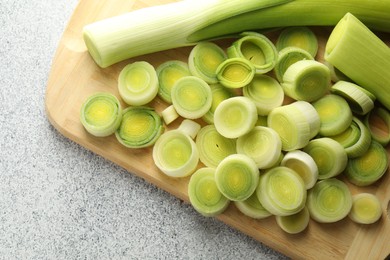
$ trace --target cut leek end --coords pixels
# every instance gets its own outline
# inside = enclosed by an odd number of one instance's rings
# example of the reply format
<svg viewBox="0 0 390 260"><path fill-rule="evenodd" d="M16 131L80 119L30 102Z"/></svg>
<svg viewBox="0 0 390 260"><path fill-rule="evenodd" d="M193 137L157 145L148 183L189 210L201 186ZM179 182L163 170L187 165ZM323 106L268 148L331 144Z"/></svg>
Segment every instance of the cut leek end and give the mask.
<svg viewBox="0 0 390 260"><path fill-rule="evenodd" d="M306 206L301 211L292 215L286 216L275 216L277 224L281 229L290 234L297 234L302 232L308 227L310 219L310 214Z"/></svg>
<svg viewBox="0 0 390 260"><path fill-rule="evenodd" d="M94 94L87 98L85 102L82 105L80 113L80 120L85 129L91 134L98 137L103 137L108 136L112 134L116 131L120 124L122 119L122 111L120 103L118 99L113 95L109 93L100 92Z"/></svg>

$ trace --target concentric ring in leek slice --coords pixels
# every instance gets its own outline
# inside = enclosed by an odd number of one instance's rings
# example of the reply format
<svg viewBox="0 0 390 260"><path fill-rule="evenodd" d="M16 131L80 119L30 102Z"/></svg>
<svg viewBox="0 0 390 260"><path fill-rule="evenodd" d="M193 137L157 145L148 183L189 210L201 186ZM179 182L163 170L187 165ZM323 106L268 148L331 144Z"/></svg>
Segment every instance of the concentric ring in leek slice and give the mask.
<svg viewBox="0 0 390 260"><path fill-rule="evenodd" d="M250 83L255 75L255 67L249 61L244 58L229 58L220 64L217 69L217 78L220 84L228 88L241 88Z"/></svg>
<svg viewBox="0 0 390 260"><path fill-rule="evenodd" d="M91 134L98 137L103 137L108 136L114 133L119 126L122 118L122 111L120 103L118 99L113 95L109 93L100 92L92 95L87 98L82 105L80 113L80 120L85 129Z"/></svg>
<svg viewBox="0 0 390 260"><path fill-rule="evenodd" d="M220 84L212 84L210 86L212 94L212 104L210 109L202 118L205 122L209 124L213 124L214 122L214 113L216 108L222 101L231 97L236 96L236 94L232 91L234 90L225 87Z"/></svg>
<svg viewBox="0 0 390 260"><path fill-rule="evenodd" d="M238 137L237 142L237 153L246 155L253 159L259 169L266 169L276 164L275 163L279 160L281 153L282 144L278 133L269 127L255 126L250 132L242 136Z"/></svg>
<svg viewBox="0 0 390 260"><path fill-rule="evenodd" d="M283 76L286 70L294 63L301 60L314 60L314 58L306 51L300 48L296 47L293 47L289 46L291 47L286 47L280 50L279 53L277 62L274 68L275 75L279 82L283 82Z"/></svg>
<svg viewBox="0 0 390 260"><path fill-rule="evenodd" d="M227 56L223 49L216 44L212 42L200 42L194 46L190 53L188 61L189 69L192 75L196 76L202 79L206 82L210 84L217 83L217 69L220 64L227 59Z"/></svg>
<svg viewBox="0 0 390 260"><path fill-rule="evenodd" d="M219 164L216 169L215 176L218 189L219 189L224 196L233 201L243 201L249 198L253 193L257 187L260 173L255 163L252 159L245 155L239 154L233 154L224 158Z"/></svg>
<svg viewBox="0 0 390 260"><path fill-rule="evenodd" d="M207 166L216 168L223 159L229 155L236 153L236 139L230 139L223 136L217 131L214 125L206 125L200 129L196 138L196 144L199 152L200 160L203 164Z"/></svg>
<svg viewBox="0 0 390 260"><path fill-rule="evenodd" d="M235 206L237 207L240 212L249 217L256 219L263 219L272 215L270 212L269 212L263 207L258 199L256 192L254 192L249 198L243 201L234 201Z"/></svg>
<svg viewBox="0 0 390 260"><path fill-rule="evenodd" d="M196 211L203 215L207 217L215 216L223 212L228 206L230 202L223 194L219 191L215 181L215 168L200 168L194 172L189 181L188 186L188 194L190 202Z"/></svg>
<svg viewBox="0 0 390 260"><path fill-rule="evenodd" d="M157 67L156 71L158 78L159 83L158 96L170 105L172 103L171 96L171 90L176 81L181 78L185 76L190 76L191 74L188 66L185 62L177 60L170 60L161 64Z"/></svg>
<svg viewBox="0 0 390 260"><path fill-rule="evenodd" d="M359 157L355 158L349 160L346 168L344 173L348 180L352 183L358 186L367 186L372 184L379 180L386 172L388 170L389 164L388 156L385 148L380 144L373 139L370 146L365 154Z"/></svg>
<svg viewBox="0 0 390 260"><path fill-rule="evenodd" d="M251 99L256 105L258 114L263 116L268 115L273 108L281 106L283 102L284 98L284 92L281 86L278 81L271 77L266 75L255 75L252 81L247 85L243 87L243 95Z"/></svg>
<svg viewBox="0 0 390 260"><path fill-rule="evenodd" d="M290 234L297 234L303 232L307 227L309 223L310 219L310 214L306 206L301 211L292 215L286 216L275 216L276 221L279 227L284 231Z"/></svg>
<svg viewBox="0 0 390 260"><path fill-rule="evenodd" d="M374 140L385 146L390 142L390 112L386 109L382 107L376 107L368 113L365 117L364 120L364 124L366 125L370 132L373 140Z"/></svg>
<svg viewBox="0 0 390 260"><path fill-rule="evenodd" d="M264 208L274 215L281 216L286 216L298 213L300 211L304 208L306 200L307 192L302 178L292 169L282 166L276 166L260 176L259 184L256 190L256 193L260 202Z"/></svg>
<svg viewBox="0 0 390 260"><path fill-rule="evenodd" d="M355 113L359 115L365 115L374 108L374 104L375 98L370 98L374 96L363 88L353 83L345 81L339 81L331 87L331 93L342 96L346 100L350 106L351 110Z"/></svg>
<svg viewBox="0 0 390 260"><path fill-rule="evenodd" d="M288 27L282 30L278 38L276 43L276 47L279 51L284 48L292 46L300 48L308 52L312 57L316 56L318 49L318 41L316 36L314 32L310 28L303 26L294 26L292 27Z"/></svg>
<svg viewBox="0 0 390 260"><path fill-rule="evenodd" d="M321 124L319 132L320 136L331 136L339 134L346 130L350 125L352 121L353 115L351 110L346 100L340 96L333 94L329 94L324 96L318 100L312 103L312 104L318 113L320 118Z"/></svg>
<svg viewBox="0 0 390 260"><path fill-rule="evenodd" d="M214 113L214 124L218 132L223 136L227 138L237 138L249 132L255 125L258 119L257 110L255 105L249 98L241 96L237 96L225 100L220 103L217 107Z"/></svg>
<svg viewBox="0 0 390 260"><path fill-rule="evenodd" d="M355 222L361 224L371 224L376 222L380 219L382 215L382 211L381 206L379 199L375 195L368 193L359 193L352 196L353 202L351 210L349 214L350 219Z"/></svg>
<svg viewBox="0 0 390 260"><path fill-rule="evenodd" d="M157 95L159 86L158 79L156 71L152 65L147 62L143 61L138 61L133 63L126 65L121 71L119 75L118 82L118 86L119 94L126 104L136 106L141 106L146 104L153 100Z"/></svg>
<svg viewBox="0 0 390 260"><path fill-rule="evenodd" d="M200 118L208 112L211 107L212 103L212 93L209 85L203 80L197 77L193 76L187 76L178 80L173 87L171 93L172 103L177 113L181 116L185 118L191 119L195 119Z"/></svg>
<svg viewBox="0 0 390 260"><path fill-rule="evenodd" d="M278 53L273 43L264 35L259 33L253 32L245 32L240 35L241 37L232 44L227 50L229 58L244 58L251 62L255 68L257 74L262 74L267 73L273 69L277 61Z"/></svg>
<svg viewBox="0 0 390 260"><path fill-rule="evenodd" d="M118 141L123 145L129 148L140 148L147 147L153 145L160 136L164 131L163 123L160 117L157 113L153 108L141 106L135 107L128 107L123 110L122 120L120 125L115 134Z"/></svg>
<svg viewBox="0 0 390 260"><path fill-rule="evenodd" d="M347 165L348 159L347 153L342 145L336 141L330 138L326 137L321 138L313 139L303 149L303 151L310 155L316 163L318 168L318 179L325 179L337 176L338 175L343 172Z"/></svg>
<svg viewBox="0 0 390 260"><path fill-rule="evenodd" d="M332 178L318 181L315 186L308 191L307 205L311 218L318 222L323 223L331 223L336 222L346 217L349 213L352 207L352 197L347 185L342 181L335 178Z"/></svg>
<svg viewBox="0 0 390 260"><path fill-rule="evenodd" d="M166 132L161 135L154 145L152 154L155 165L159 168L162 172L171 177L185 177L190 175L196 170L199 160L199 154L195 142L186 134L183 131L175 129Z"/></svg>
<svg viewBox="0 0 390 260"><path fill-rule="evenodd" d="M312 102L317 100L326 94L329 90L331 86L330 72L327 66L317 61L313 60L299 60L288 67L283 76L282 86L284 90L286 95L296 100L301 100L309 102Z"/></svg>

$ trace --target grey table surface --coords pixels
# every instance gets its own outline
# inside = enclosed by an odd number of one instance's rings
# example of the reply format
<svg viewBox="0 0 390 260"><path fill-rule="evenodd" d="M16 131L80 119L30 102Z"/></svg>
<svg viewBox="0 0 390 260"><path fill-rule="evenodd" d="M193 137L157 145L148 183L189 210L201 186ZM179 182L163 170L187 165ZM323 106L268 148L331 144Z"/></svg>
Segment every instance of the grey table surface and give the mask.
<svg viewBox="0 0 390 260"><path fill-rule="evenodd" d="M196 213L191 206L128 172L122 168L87 150L62 136L47 120L44 105L45 91L53 57L64 30L77 4L77 0L42 1L2 0L0 6L0 109L0 259L286 259L286 257L213 218L205 218Z"/></svg>

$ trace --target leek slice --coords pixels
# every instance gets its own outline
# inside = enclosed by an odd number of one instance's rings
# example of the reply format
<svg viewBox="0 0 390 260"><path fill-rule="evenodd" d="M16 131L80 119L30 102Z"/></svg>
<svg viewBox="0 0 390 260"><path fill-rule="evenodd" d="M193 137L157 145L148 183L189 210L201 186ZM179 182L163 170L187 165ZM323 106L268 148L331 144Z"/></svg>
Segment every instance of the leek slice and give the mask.
<svg viewBox="0 0 390 260"><path fill-rule="evenodd" d="M355 158L363 155L368 149L371 143L372 138L368 129L357 117L353 117L352 123L345 131L340 134L329 137L340 143L344 148L349 158Z"/></svg>
<svg viewBox="0 0 390 260"><path fill-rule="evenodd" d="M390 109L390 93L388 90L388 84L390 80L389 74L390 68L390 48L351 13L347 13L339 22L334 29L331 34L326 45L324 59L336 67L357 84L363 87L376 96L379 101L388 109Z"/></svg>
<svg viewBox="0 0 390 260"><path fill-rule="evenodd" d="M345 81L352 82L351 79L350 79L344 74L334 66L328 62L326 61L324 61L324 63L329 69L331 73L331 78L332 82Z"/></svg>
<svg viewBox="0 0 390 260"><path fill-rule="evenodd" d="M286 216L275 216L276 221L279 227L286 232L290 234L297 234L303 232L307 227L309 223L310 219L310 214L306 206L301 211L292 215Z"/></svg>
<svg viewBox="0 0 390 260"><path fill-rule="evenodd" d="M278 59L276 64L274 68L275 75L279 82L283 82L283 76L286 70L294 63L301 60L314 60L313 56L308 52L300 48L296 47L285 47L279 51Z"/></svg>
<svg viewBox="0 0 390 260"><path fill-rule="evenodd" d="M277 39L276 44L276 48L280 51L285 48L293 46L304 50L308 52L312 57L316 56L318 49L318 41L316 36L314 32L309 28L305 26L291 26L293 27L288 27L282 30Z"/></svg>
<svg viewBox="0 0 390 260"><path fill-rule="evenodd" d="M254 192L258 184L259 178L260 173L255 163L252 159L245 155L239 154L233 154L224 158L219 164L216 169L215 175L216 183L218 188L224 196L233 201L243 201L249 198Z"/></svg>
<svg viewBox="0 0 390 260"><path fill-rule="evenodd" d="M211 42L200 42L191 50L188 61L189 69L192 75L196 76L211 84L218 82L217 75L217 69L220 64L227 59L227 56L223 49L216 44Z"/></svg>
<svg viewBox="0 0 390 260"><path fill-rule="evenodd" d="M372 137L372 139L378 142L384 146L388 146L387 145L390 141L390 115L389 111L384 108L380 107L376 107L368 113L365 117L364 119L364 123L368 128Z"/></svg>
<svg viewBox="0 0 390 260"><path fill-rule="evenodd" d="M249 98L241 96L237 96L230 98L223 101L218 105L214 113L214 124L218 132L223 136L227 138L237 138L249 132L255 125L258 119L256 106Z"/></svg>
<svg viewBox="0 0 390 260"><path fill-rule="evenodd" d="M323 136L331 136L339 134L346 130L350 125L352 121L353 115L351 110L346 100L338 95L333 94L329 94L312 103L319 115L321 123L319 134Z"/></svg>
<svg viewBox="0 0 390 260"><path fill-rule="evenodd" d="M212 84L210 86L212 94L212 104L210 109L202 118L205 122L209 124L213 124L214 122L214 113L217 106L224 100L232 97L236 95L231 89L225 87L220 84Z"/></svg>
<svg viewBox="0 0 390 260"><path fill-rule="evenodd" d="M310 130L310 139L313 138L318 135L320 129L321 123L320 118L318 113L312 104L308 102L304 101L296 101L291 105L297 108L305 117L307 122L308 122Z"/></svg>
<svg viewBox="0 0 390 260"><path fill-rule="evenodd" d="M269 127L255 126L250 132L242 136L238 137L237 142L237 153L246 155L253 159L259 169L264 169L269 168L275 164L279 160L281 153L282 144L279 136L277 132Z"/></svg>
<svg viewBox="0 0 390 260"><path fill-rule="evenodd" d="M287 151L295 150L302 148L307 145L312 137L313 133L312 129L312 125L308 118L313 118L305 115L305 112L310 113L317 113L314 109L303 112L296 104L296 102L290 104L275 108L271 111L267 118L267 125L278 133L282 142L282 150Z"/></svg>
<svg viewBox="0 0 390 260"><path fill-rule="evenodd" d="M372 184L379 180L386 172L389 166L389 161L387 153L385 148L380 144L373 139L370 146L365 154L361 156L356 158L350 159L344 173L348 180L352 183L358 186L367 186Z"/></svg>
<svg viewBox="0 0 390 260"><path fill-rule="evenodd" d="M380 202L378 198L374 195L369 193L360 193L352 196L353 202L351 210L349 214L350 219L355 222L361 224L371 224L376 222L380 219L382 215L382 211Z"/></svg>
<svg viewBox="0 0 390 260"><path fill-rule="evenodd" d="M336 222L346 217L349 213L352 207L352 196L349 190L347 185L343 182L335 178L331 178L317 182L313 188L308 191L307 205L311 218L318 222L323 223L331 223Z"/></svg>
<svg viewBox="0 0 390 260"><path fill-rule="evenodd" d="M228 88L241 88L250 83L255 75L255 68L250 61L244 58L229 58L220 64L217 69L217 76L219 83Z"/></svg>
<svg viewBox="0 0 390 260"><path fill-rule="evenodd" d="M345 81L339 81L331 87L331 93L339 95L343 97L349 104L352 111L353 112L359 115L364 115L374 108L374 104L375 98L373 99L371 98L372 94L367 93L368 91L353 83Z"/></svg>
<svg viewBox="0 0 390 260"><path fill-rule="evenodd" d="M126 147L131 148L141 148L148 147L154 144L156 141L165 130L162 121L160 117L154 109L150 107L129 107L123 110L122 120L120 125L115 134L116 137L119 142Z"/></svg>
<svg viewBox="0 0 390 260"><path fill-rule="evenodd" d="M159 138L154 145L152 154L154 163L159 170L168 176L177 178L178 177L185 177L191 175L197 168L199 161L199 153L194 141L184 129L189 129L186 127L179 128L165 132Z"/></svg>
<svg viewBox="0 0 390 260"><path fill-rule="evenodd" d="M84 102L81 107L80 114L80 120L85 129L91 134L98 137L103 137L108 136L112 134L116 131L120 124L122 117L122 109L119 100L112 94L103 92L99 92L92 95L87 98Z"/></svg>
<svg viewBox="0 0 390 260"><path fill-rule="evenodd" d="M270 71L274 68L277 61L278 54L277 50L272 41L262 34L254 32L244 32L240 34L240 39L236 40L227 50L229 58L236 58L234 57L244 58L251 62L255 68L257 74L262 74L266 73Z"/></svg>
<svg viewBox="0 0 390 260"><path fill-rule="evenodd" d="M161 112L161 115L166 125L168 125L174 121L181 116L176 112L176 110L173 105L171 105L167 107Z"/></svg>
<svg viewBox="0 0 390 260"><path fill-rule="evenodd" d="M171 93L172 103L177 113L181 116L185 118L191 119L195 119L200 118L208 112L211 107L212 103L212 95L210 87L205 81L195 76L187 76L178 80L173 87Z"/></svg>
<svg viewBox="0 0 390 260"><path fill-rule="evenodd" d="M257 113L264 116L268 115L273 108L281 106L283 104L284 96L284 92L281 86L278 81L271 77L266 75L255 75L252 81L247 85L243 87L243 96L250 98L255 104L257 108Z"/></svg>
<svg viewBox="0 0 390 260"><path fill-rule="evenodd" d="M153 66L149 63L144 61L139 61L126 65L121 71L118 78L118 86L119 94L126 104L136 106L141 106L146 104L153 100L157 95L159 87L158 79L156 71Z"/></svg>
<svg viewBox="0 0 390 260"><path fill-rule="evenodd" d="M296 100L301 100L311 102L317 100L328 92L331 86L330 70L327 66L317 61L313 60L299 60L289 66L283 75L283 81L282 86L284 90L286 95Z"/></svg>
<svg viewBox="0 0 390 260"><path fill-rule="evenodd" d="M348 157L346 152L344 148L341 144L334 140L327 137L323 137L311 140L308 145L304 147L303 151L310 155L316 163L318 168L318 179L325 179L337 176L338 175L343 172L347 165L348 161Z"/></svg>
<svg viewBox="0 0 390 260"><path fill-rule="evenodd" d="M156 72L158 77L159 85L158 96L163 100L169 104L173 103L172 102L171 95L171 90L176 81L181 78L186 76L190 76L191 74L189 70L188 64L182 61L176 60L170 60L165 62L164 62L157 67Z"/></svg>
<svg viewBox="0 0 390 260"><path fill-rule="evenodd" d="M215 169L211 168L201 168L194 172L189 181L188 186L188 194L191 205L193 206L195 210L204 216L208 217L215 216L222 213L228 206L230 202L223 194L219 191L215 181Z"/></svg>
<svg viewBox="0 0 390 260"><path fill-rule="evenodd" d="M312 157L307 153L300 150L294 150L286 153L281 161L280 165L287 167L294 170L301 177L304 182L306 190L313 187L317 181L318 177L318 168L316 163Z"/></svg>
<svg viewBox="0 0 390 260"><path fill-rule="evenodd" d="M256 219L263 219L267 217L272 216L272 214L265 209L261 204L257 196L256 192L254 192L249 198L243 201L234 201L234 204L240 212L249 217Z"/></svg>
<svg viewBox="0 0 390 260"><path fill-rule="evenodd" d="M236 139L230 139L223 136L217 131L214 125L206 125L200 129L196 138L196 144L199 152L200 160L203 164L207 166L216 168L223 159L229 155L236 153Z"/></svg>
<svg viewBox="0 0 390 260"><path fill-rule="evenodd" d="M286 216L296 214L304 208L307 194L302 178L293 170L289 168L280 166L271 169L260 176L260 180L256 192L260 202L264 208L274 215L281 216Z"/></svg>
<svg viewBox="0 0 390 260"><path fill-rule="evenodd" d="M188 119L184 119L179 126L178 129L179 130L183 132L189 136L193 139L195 139L197 135L201 128L201 125L198 123L192 120Z"/></svg>

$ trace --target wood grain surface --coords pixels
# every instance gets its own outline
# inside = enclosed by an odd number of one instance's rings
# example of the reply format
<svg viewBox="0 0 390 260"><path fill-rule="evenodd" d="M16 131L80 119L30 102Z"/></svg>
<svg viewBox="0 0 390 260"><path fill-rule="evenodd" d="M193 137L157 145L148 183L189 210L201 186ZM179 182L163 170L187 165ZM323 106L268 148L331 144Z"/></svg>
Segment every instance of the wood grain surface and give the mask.
<svg viewBox="0 0 390 260"><path fill-rule="evenodd" d="M159 4L165 4L174 1L170 0L109 0L96 1L92 0L81 0L71 18L60 42L53 61L47 87L45 103L47 115L51 123L61 134L86 148L123 167L131 173L142 178L182 200L188 202L187 190L188 178L176 179L167 177L158 170L153 163L151 154L152 148L136 149L125 148L112 136L105 138L96 138L88 134L84 129L79 120L79 113L81 105L87 97L98 91L110 92L119 97L117 89L117 78L121 69L127 64L139 60L148 61L156 67L164 61L175 59L186 61L192 47L185 47L141 56L116 64L105 69L99 68L91 58L82 39L82 29L84 25L99 20L133 10ZM231 204L226 212L216 218L282 253L293 258L318 259L384 259L390 252L390 221L389 212L390 186L390 175L388 171L379 183L361 189L349 184L352 193L367 191L376 194L382 203L383 215L379 222L368 226L358 225L347 218L336 223L328 224L321 224L311 221L306 231L297 235L291 235L284 232L278 227L273 217L262 220L255 220L243 215ZM326 40L331 28L317 28L313 28L319 38L319 60L323 51ZM160 112L168 105L157 98L150 105ZM232 42L229 40L218 41L221 47L225 48ZM178 127L180 119L168 127L168 130ZM275 39L275 35L269 34L270 39Z"/></svg>

